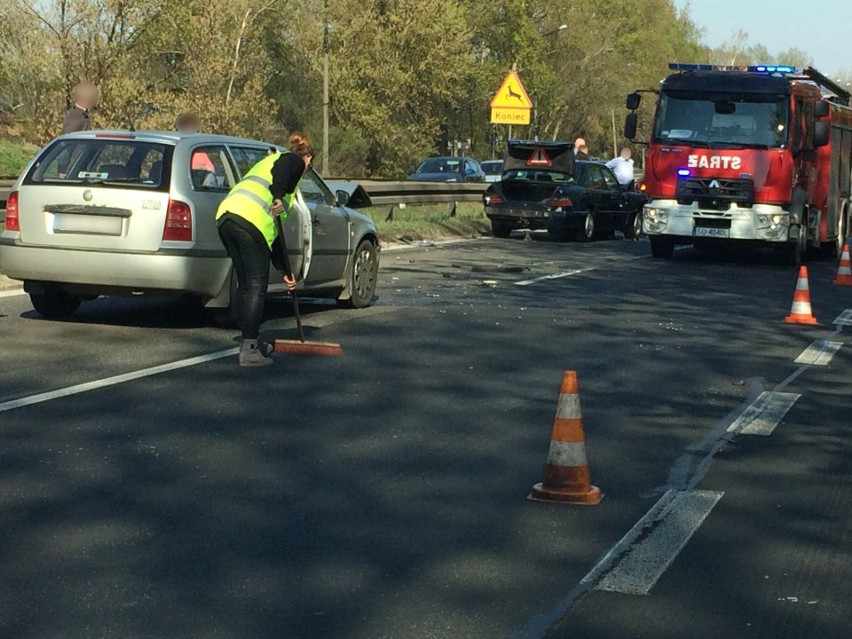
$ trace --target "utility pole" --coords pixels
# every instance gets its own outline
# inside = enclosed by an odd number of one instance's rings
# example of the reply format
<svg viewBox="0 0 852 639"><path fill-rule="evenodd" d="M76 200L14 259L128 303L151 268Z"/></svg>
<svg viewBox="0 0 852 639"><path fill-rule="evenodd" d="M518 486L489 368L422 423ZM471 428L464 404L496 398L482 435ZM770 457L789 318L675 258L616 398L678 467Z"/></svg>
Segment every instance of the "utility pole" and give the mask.
<svg viewBox="0 0 852 639"><path fill-rule="evenodd" d="M330 175L329 162L329 63L329 26L327 22L324 27L323 42L323 162L322 166L323 174L326 178Z"/></svg>

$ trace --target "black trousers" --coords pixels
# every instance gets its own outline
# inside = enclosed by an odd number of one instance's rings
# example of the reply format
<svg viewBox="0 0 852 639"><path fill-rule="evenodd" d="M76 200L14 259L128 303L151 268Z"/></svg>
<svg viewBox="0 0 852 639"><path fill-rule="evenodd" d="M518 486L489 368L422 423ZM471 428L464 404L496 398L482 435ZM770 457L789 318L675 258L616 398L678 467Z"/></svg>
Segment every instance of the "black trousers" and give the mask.
<svg viewBox="0 0 852 639"><path fill-rule="evenodd" d="M249 340L258 338L263 316L266 293L269 281L270 263L270 251L265 242L262 243L248 231L232 220L226 220L219 226L219 235L233 263L238 285L237 300L231 302L235 317L239 323L243 339Z"/></svg>

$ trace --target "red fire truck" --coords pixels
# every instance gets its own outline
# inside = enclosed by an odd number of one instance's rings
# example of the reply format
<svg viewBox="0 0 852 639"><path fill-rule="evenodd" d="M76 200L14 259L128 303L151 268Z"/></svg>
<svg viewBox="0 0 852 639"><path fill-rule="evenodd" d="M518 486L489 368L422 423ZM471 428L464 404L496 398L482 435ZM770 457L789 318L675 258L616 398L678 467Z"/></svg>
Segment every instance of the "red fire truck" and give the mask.
<svg viewBox="0 0 852 639"><path fill-rule="evenodd" d="M643 230L650 240L654 257L671 258L676 245L691 244L701 249L720 243L739 242L774 248L783 262L798 265L812 248L837 256L842 247L852 215L852 115L849 92L811 67L803 71L783 66L726 67L711 65L671 64L672 73L652 92L658 96L643 180L640 187L649 199L643 210ZM642 90L628 95L625 134L632 141L636 136Z"/></svg>

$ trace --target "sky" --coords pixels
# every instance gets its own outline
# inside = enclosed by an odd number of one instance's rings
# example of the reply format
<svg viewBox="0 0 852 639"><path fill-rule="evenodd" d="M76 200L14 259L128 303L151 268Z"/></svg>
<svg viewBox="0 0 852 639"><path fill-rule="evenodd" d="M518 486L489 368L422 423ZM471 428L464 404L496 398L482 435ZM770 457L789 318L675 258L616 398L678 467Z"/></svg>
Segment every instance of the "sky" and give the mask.
<svg viewBox="0 0 852 639"><path fill-rule="evenodd" d="M693 21L704 30L704 43L714 48L728 41L740 28L749 34L749 45L762 44L773 54L796 46L813 57L814 68L832 77L842 72L852 75L852 0L747 0L673 0L676 7L682 10L688 3Z"/></svg>

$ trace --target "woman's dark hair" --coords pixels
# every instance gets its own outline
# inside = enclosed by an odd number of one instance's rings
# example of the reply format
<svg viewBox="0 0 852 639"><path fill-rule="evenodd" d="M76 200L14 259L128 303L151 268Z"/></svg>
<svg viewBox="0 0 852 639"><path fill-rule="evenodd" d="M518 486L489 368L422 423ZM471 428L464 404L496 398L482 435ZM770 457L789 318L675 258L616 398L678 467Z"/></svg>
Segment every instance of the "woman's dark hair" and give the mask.
<svg viewBox="0 0 852 639"><path fill-rule="evenodd" d="M295 132L288 137L287 146L288 150L293 154L301 156L314 155L313 147L308 137L301 133Z"/></svg>

